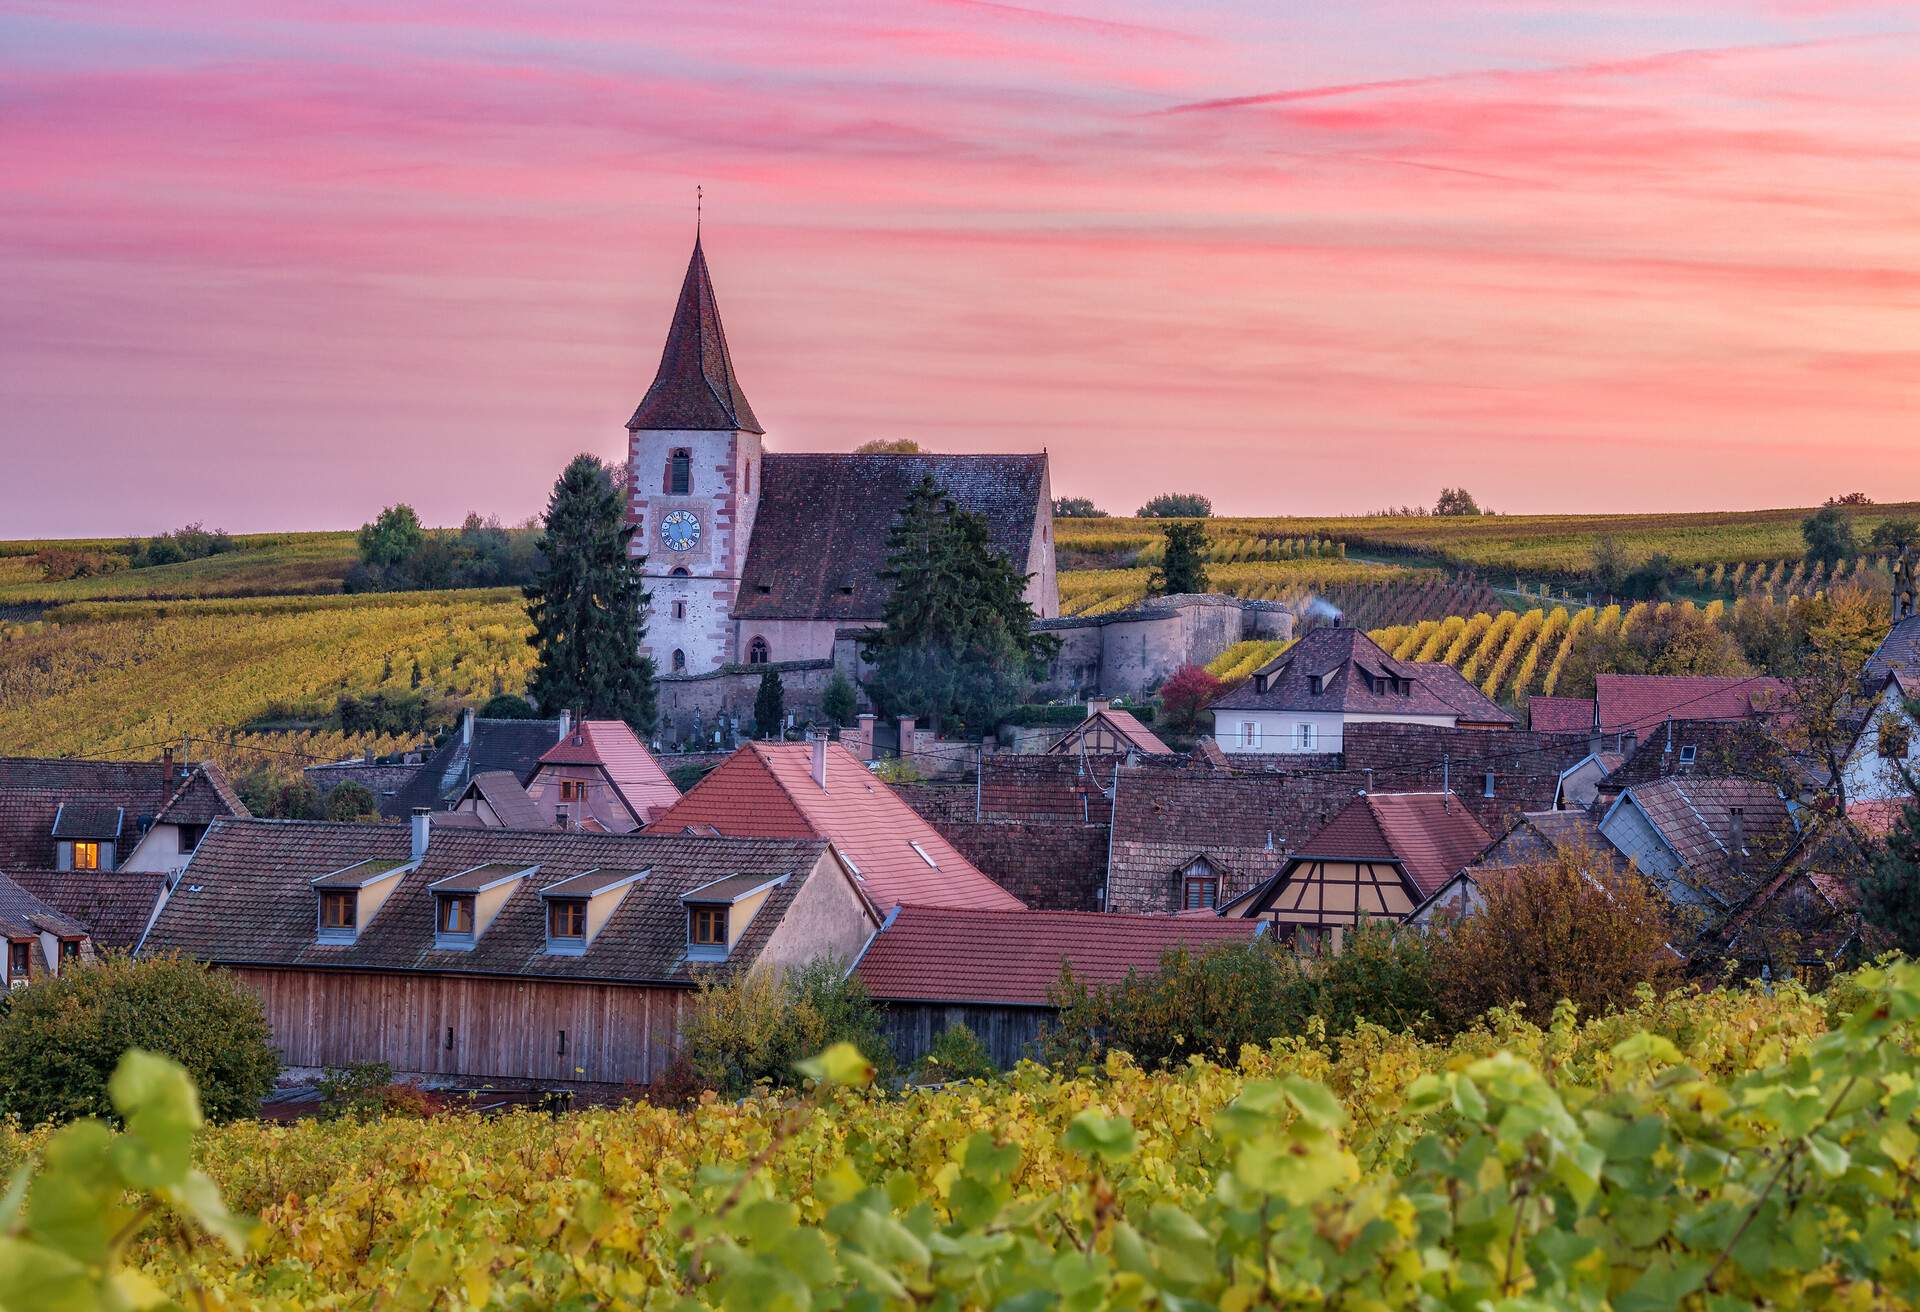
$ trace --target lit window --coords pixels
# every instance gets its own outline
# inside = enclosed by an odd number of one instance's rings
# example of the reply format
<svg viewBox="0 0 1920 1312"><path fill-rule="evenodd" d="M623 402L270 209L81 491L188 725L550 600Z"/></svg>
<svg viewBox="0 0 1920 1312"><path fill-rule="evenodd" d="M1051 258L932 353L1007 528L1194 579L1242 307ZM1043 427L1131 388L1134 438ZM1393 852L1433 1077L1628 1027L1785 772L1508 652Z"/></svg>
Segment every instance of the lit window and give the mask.
<svg viewBox="0 0 1920 1312"><path fill-rule="evenodd" d="M472 935L474 928L474 898L470 895L443 895L439 899L438 931L446 935Z"/></svg>
<svg viewBox="0 0 1920 1312"><path fill-rule="evenodd" d="M357 897L354 891L323 891L320 895L320 927L324 930L351 930L356 927L357 911Z"/></svg>
<svg viewBox="0 0 1920 1312"><path fill-rule="evenodd" d="M687 495L690 491L691 452L686 449L676 449L670 455L667 492L671 495Z"/></svg>
<svg viewBox="0 0 1920 1312"><path fill-rule="evenodd" d="M748 664L766 664L770 662L770 646L763 637L755 637L748 646Z"/></svg>
<svg viewBox="0 0 1920 1312"><path fill-rule="evenodd" d="M1188 876L1184 882L1182 905L1184 910L1212 909L1217 905L1218 891L1218 879L1210 876Z"/></svg>
<svg viewBox="0 0 1920 1312"><path fill-rule="evenodd" d="M1316 749L1316 726L1310 723L1302 723L1297 726L1297 741L1298 749L1303 752L1310 752Z"/></svg>
<svg viewBox="0 0 1920 1312"><path fill-rule="evenodd" d="M75 841L72 846L72 869L92 871L100 869L100 843L92 841Z"/></svg>
<svg viewBox="0 0 1920 1312"><path fill-rule="evenodd" d="M694 906L689 908L689 940L692 945L703 947L724 947L727 942L727 908L719 906Z"/></svg>
<svg viewBox="0 0 1920 1312"><path fill-rule="evenodd" d="M584 899L552 899L548 906L548 936L554 939L585 939L586 904Z"/></svg>

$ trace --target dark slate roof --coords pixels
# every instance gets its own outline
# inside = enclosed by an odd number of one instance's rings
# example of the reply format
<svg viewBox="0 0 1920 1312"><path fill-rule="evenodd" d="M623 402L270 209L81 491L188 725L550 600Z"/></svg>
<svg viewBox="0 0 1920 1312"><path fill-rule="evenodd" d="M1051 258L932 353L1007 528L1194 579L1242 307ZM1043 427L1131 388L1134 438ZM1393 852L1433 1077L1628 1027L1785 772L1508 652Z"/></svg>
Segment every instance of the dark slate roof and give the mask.
<svg viewBox="0 0 1920 1312"><path fill-rule="evenodd" d="M1736 906L1787 859L1798 840L1797 825L1777 787L1767 782L1730 778L1669 778L1633 787L1623 794L1622 801L1632 800L1681 861L1685 882L1706 892L1723 906ZM1744 850L1736 857L1731 845L1731 809L1737 806L1743 810Z"/></svg>
<svg viewBox="0 0 1920 1312"><path fill-rule="evenodd" d="M656 376L627 425L630 430L763 431L740 386L731 361L710 274L697 236Z"/></svg>
<svg viewBox="0 0 1920 1312"><path fill-rule="evenodd" d="M930 475L962 509L983 514L989 522L992 544L1022 573L1029 571L1029 551L1047 477L1046 455L769 455L764 456L762 489L734 614L739 619L785 618L874 621L882 617L889 590L879 575L885 564L888 535L912 486Z"/></svg>
<svg viewBox="0 0 1920 1312"><path fill-rule="evenodd" d="M205 825L222 816L246 817L251 814L219 766L210 761L199 764L166 804L156 819L160 822L185 825Z"/></svg>
<svg viewBox="0 0 1920 1312"><path fill-rule="evenodd" d="M492 809L504 828L545 828L545 817L522 783L508 771L487 771L474 776L462 795L475 794Z"/></svg>
<svg viewBox="0 0 1920 1312"><path fill-rule="evenodd" d="M133 948L146 928L166 879L161 872L89 872L13 869L6 871L13 881L42 901L86 927L97 948Z"/></svg>
<svg viewBox="0 0 1920 1312"><path fill-rule="evenodd" d="M1600 832L1597 819L1586 811L1550 810L1525 814L1471 865L1472 869L1534 864L1550 859L1561 852L1586 851L1620 869L1626 869L1627 863L1617 850Z"/></svg>
<svg viewBox="0 0 1920 1312"><path fill-rule="evenodd" d="M1761 776L1782 763L1787 750L1768 734L1764 725L1753 721L1680 719L1649 728L1622 763L1606 776L1602 786L1615 790L1670 777ZM1681 762L1682 748L1694 748L1692 763Z"/></svg>
<svg viewBox="0 0 1920 1312"><path fill-rule="evenodd" d="M111 803L89 802L65 802L57 810L51 833L54 839L87 839L114 840L119 838L124 827L125 808Z"/></svg>
<svg viewBox="0 0 1920 1312"><path fill-rule="evenodd" d="M1897 671L1912 679L1920 675L1920 614L1902 619L1894 625L1862 669L1862 684L1868 691L1878 693L1884 686L1888 675Z"/></svg>
<svg viewBox="0 0 1920 1312"><path fill-rule="evenodd" d="M378 798L382 816L404 818L417 806L439 811L479 774L505 770L524 785L533 776L541 755L554 745L560 735L558 719L474 719L470 745L457 727L408 782L391 795Z"/></svg>
<svg viewBox="0 0 1920 1312"><path fill-rule="evenodd" d="M1228 691L1213 704L1219 709L1270 711L1311 711L1408 716L1451 716L1476 722L1512 724L1514 719L1478 693L1458 673L1441 664L1402 662L1392 658L1359 629L1339 626L1313 630L1240 685ZM1410 688L1405 695L1381 687L1388 680L1403 680ZM1313 676L1323 676L1320 692L1313 691Z"/></svg>
<svg viewBox="0 0 1920 1312"><path fill-rule="evenodd" d="M298 821L217 821L168 898L142 948L148 952L174 950L214 963L429 972L691 984L694 970L734 971L751 965L828 848L825 842L436 827L422 864L400 876L398 885L352 945L316 944L313 878L366 859L405 859L410 840L407 827ZM689 889L735 873L790 878L772 891L726 963L687 963L686 912L678 897ZM548 955L541 890L586 871L610 868L650 872L627 888L617 910L581 956ZM515 885L490 926L470 951L436 949L430 883L489 864L535 869Z"/></svg>
<svg viewBox="0 0 1920 1312"><path fill-rule="evenodd" d="M75 937L87 935L86 926L51 906L14 880L0 873L0 935L17 938L31 936L44 932L60 937Z"/></svg>

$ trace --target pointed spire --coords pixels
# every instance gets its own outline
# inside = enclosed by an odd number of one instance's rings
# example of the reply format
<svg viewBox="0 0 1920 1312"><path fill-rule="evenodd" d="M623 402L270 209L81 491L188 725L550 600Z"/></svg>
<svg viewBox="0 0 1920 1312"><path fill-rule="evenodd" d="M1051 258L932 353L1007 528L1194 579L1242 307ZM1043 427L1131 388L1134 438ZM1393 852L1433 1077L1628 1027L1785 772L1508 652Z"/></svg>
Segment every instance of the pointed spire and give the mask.
<svg viewBox="0 0 1920 1312"><path fill-rule="evenodd" d="M735 376L698 233L655 379L626 426L631 430L763 431Z"/></svg>

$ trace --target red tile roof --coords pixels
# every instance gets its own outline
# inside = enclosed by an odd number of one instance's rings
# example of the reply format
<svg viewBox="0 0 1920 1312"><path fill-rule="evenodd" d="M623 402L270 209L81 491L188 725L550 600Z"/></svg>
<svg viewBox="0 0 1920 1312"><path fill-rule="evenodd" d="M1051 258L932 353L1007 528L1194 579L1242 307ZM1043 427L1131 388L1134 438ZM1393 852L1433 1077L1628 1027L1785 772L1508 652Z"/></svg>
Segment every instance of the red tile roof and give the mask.
<svg viewBox="0 0 1920 1312"><path fill-rule="evenodd" d="M1592 727L1594 707L1593 700L1588 698L1538 695L1529 698L1527 706L1530 730L1537 733L1562 733L1589 732Z"/></svg>
<svg viewBox="0 0 1920 1312"><path fill-rule="evenodd" d="M1220 945L1251 942L1258 923L1207 916L1135 915L1032 911L1010 912L903 907L873 940L855 972L876 999L1045 1006L1066 962L1078 980L1091 984L1117 984L1130 972L1154 973L1164 953L1182 946L1198 953Z"/></svg>
<svg viewBox="0 0 1920 1312"><path fill-rule="evenodd" d="M1459 799L1431 793L1414 794L1369 794L1350 803L1325 827L1301 844L1293 855L1294 860L1353 858L1398 861L1423 895L1428 896L1493 843L1486 830Z"/></svg>
<svg viewBox="0 0 1920 1312"><path fill-rule="evenodd" d="M627 723L619 720L583 720L538 759L540 765L572 765L602 767L617 792L643 825L679 800L680 793L644 743Z"/></svg>
<svg viewBox="0 0 1920 1312"><path fill-rule="evenodd" d="M812 780L812 743L753 743L739 749L647 827L648 834L678 834L693 826L709 825L725 836L828 839L857 870L867 895L883 911L900 904L1006 910L1024 909L1019 900L995 884L839 743L827 743L827 789ZM932 865L913 848L915 843L932 859Z"/></svg>

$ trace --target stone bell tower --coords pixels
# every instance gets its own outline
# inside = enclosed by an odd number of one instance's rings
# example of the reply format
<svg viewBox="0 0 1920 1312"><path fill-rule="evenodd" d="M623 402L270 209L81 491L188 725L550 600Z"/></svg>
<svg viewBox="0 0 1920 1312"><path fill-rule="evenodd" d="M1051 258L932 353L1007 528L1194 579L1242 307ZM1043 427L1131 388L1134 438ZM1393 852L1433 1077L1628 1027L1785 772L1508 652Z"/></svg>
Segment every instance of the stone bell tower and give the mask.
<svg viewBox="0 0 1920 1312"><path fill-rule="evenodd" d="M736 660L732 616L763 478L762 429L739 384L731 361L701 241L697 236L655 378L629 421L630 522L636 524L632 552L646 556L645 580L652 599L644 647L661 674L708 672Z"/></svg>

